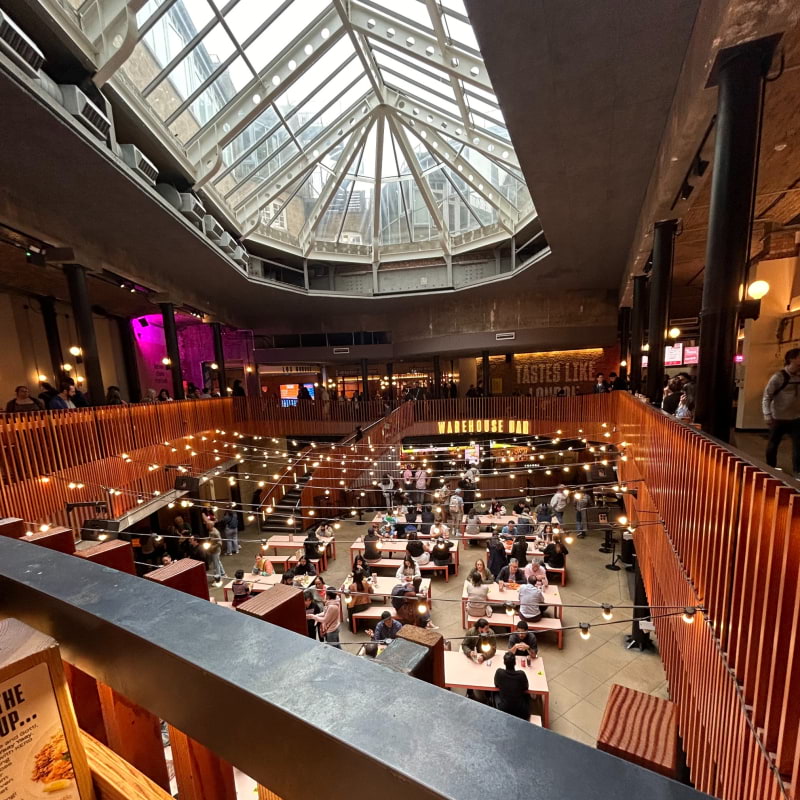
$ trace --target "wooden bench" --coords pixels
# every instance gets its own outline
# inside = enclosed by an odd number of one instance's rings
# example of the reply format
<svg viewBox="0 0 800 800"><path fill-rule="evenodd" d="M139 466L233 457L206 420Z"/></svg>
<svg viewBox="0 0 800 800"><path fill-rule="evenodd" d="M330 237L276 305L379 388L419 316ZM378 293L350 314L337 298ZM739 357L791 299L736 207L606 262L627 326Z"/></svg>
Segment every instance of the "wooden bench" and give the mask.
<svg viewBox="0 0 800 800"><path fill-rule="evenodd" d="M443 572L446 582L449 582L449 568L451 563L441 565L437 565L432 562L427 563L429 564L421 565L419 567L421 573L428 572Z"/></svg>
<svg viewBox="0 0 800 800"><path fill-rule="evenodd" d="M548 576L554 574L559 576L559 580L562 587L566 585L567 579L566 565L561 568L555 568L548 566L545 563L544 567Z"/></svg>
<svg viewBox="0 0 800 800"><path fill-rule="evenodd" d="M563 626L562 619L543 616L538 622L527 622L529 630L537 634L545 632L555 632L557 636L558 648L563 650ZM507 627L512 630L521 619L518 614L510 615L504 612L496 613L489 617L484 617L489 623L491 627ZM466 619L470 627L474 626L480 617L470 615Z"/></svg>
<svg viewBox="0 0 800 800"><path fill-rule="evenodd" d="M618 757L671 778L677 778L678 768L678 734L676 709L672 702L616 684L613 684L608 698L598 735L597 748Z"/></svg>
<svg viewBox="0 0 800 800"><path fill-rule="evenodd" d="M350 613L349 616L351 629L353 633L357 633L357 623L360 621L371 621L376 624L381 618L382 613L388 610L394 617L395 609L390 605L371 605L370 607L362 611L355 613Z"/></svg>

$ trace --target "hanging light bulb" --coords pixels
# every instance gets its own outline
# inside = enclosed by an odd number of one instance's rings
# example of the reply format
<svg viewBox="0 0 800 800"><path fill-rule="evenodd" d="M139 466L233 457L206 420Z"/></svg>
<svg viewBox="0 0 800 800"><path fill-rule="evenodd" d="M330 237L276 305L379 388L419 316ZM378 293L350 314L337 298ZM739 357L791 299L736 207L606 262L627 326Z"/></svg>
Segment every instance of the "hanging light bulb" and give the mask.
<svg viewBox="0 0 800 800"><path fill-rule="evenodd" d="M426 603L424 601L420 601L417 606L417 610L419 614L423 615L428 612L428 607Z"/></svg>
<svg viewBox="0 0 800 800"><path fill-rule="evenodd" d="M286 525L287 523L287 526L293 526L295 522L294 518L295 517L291 516L287 519Z"/></svg>
<svg viewBox="0 0 800 800"><path fill-rule="evenodd" d="M580 635L583 640L589 640L591 636L591 624L584 622L579 623Z"/></svg>
<svg viewBox="0 0 800 800"><path fill-rule="evenodd" d="M697 611L696 607L690 606L686 606L682 615L682 621L688 624L693 624Z"/></svg>
<svg viewBox="0 0 800 800"><path fill-rule="evenodd" d="M628 524L628 519L625 515L618 517L617 521L620 525L625 526Z"/></svg>
<svg viewBox="0 0 800 800"><path fill-rule="evenodd" d="M320 543L317 547L317 552L321 554L325 553L326 546L324 543Z"/></svg>
<svg viewBox="0 0 800 800"><path fill-rule="evenodd" d="M206 541L207 542L203 542L202 546L204 550L209 550L211 545L210 546L210 542Z"/></svg>
<svg viewBox="0 0 800 800"><path fill-rule="evenodd" d="M486 654L490 653L492 649L491 643L485 637L481 637L481 641L480 648L483 653Z"/></svg>
<svg viewBox="0 0 800 800"><path fill-rule="evenodd" d="M747 293L750 298L754 300L760 300L769 292L770 286L768 282L763 280L755 280L748 286Z"/></svg>
<svg viewBox="0 0 800 800"><path fill-rule="evenodd" d="M571 533L567 533L564 539L565 543L569 545L573 543L574 542L574 538L572 534Z"/></svg>
<svg viewBox="0 0 800 800"><path fill-rule="evenodd" d="M249 514L248 516L247 514L246 521L248 522L252 522L255 520L255 516L253 514Z"/></svg>
<svg viewBox="0 0 800 800"><path fill-rule="evenodd" d="M603 609L602 614L603 619L607 621L611 621L613 616L612 612L613 606L610 604L605 603L601 605Z"/></svg>
<svg viewBox="0 0 800 800"><path fill-rule="evenodd" d="M267 551L269 548L269 546L266 539L263 539L262 542L261 547L262 551Z"/></svg>
<svg viewBox="0 0 800 800"><path fill-rule="evenodd" d="M352 605L353 601L353 597L352 596L349 592L345 592L343 596L344 596L345 602L347 606L348 606Z"/></svg>
<svg viewBox="0 0 800 800"><path fill-rule="evenodd" d="M505 605L505 611L508 616L513 616L514 612L514 607L512 603L508 602Z"/></svg>

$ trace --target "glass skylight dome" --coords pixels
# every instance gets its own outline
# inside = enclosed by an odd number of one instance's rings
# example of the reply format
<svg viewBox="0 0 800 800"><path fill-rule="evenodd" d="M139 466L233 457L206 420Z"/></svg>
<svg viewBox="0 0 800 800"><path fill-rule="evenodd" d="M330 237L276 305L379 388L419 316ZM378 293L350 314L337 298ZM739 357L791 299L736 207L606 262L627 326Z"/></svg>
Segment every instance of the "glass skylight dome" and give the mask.
<svg viewBox="0 0 800 800"><path fill-rule="evenodd" d="M149 0L138 13L139 41L122 67L122 81L147 118L163 126L197 169L197 183L229 210L246 237L306 256L374 261L410 254L453 253L508 238L535 217L533 205L461 0L166 0Z"/></svg>

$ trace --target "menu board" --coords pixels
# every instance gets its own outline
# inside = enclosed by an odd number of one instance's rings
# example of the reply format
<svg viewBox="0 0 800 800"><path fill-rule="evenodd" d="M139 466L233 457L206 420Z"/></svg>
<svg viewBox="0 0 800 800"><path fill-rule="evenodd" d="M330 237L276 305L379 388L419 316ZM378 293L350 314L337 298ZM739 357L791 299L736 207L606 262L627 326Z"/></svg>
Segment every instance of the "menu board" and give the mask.
<svg viewBox="0 0 800 800"><path fill-rule="evenodd" d="M71 757L54 692L47 663L40 663L0 683L0 800L42 800L47 797L56 800L80 800Z"/></svg>
<svg viewBox="0 0 800 800"><path fill-rule="evenodd" d="M664 366L679 366L683 364L683 343L678 342L665 347L665 353Z"/></svg>
<svg viewBox="0 0 800 800"><path fill-rule="evenodd" d="M686 346L684 350L684 364L689 365L695 365L699 363L699 346Z"/></svg>

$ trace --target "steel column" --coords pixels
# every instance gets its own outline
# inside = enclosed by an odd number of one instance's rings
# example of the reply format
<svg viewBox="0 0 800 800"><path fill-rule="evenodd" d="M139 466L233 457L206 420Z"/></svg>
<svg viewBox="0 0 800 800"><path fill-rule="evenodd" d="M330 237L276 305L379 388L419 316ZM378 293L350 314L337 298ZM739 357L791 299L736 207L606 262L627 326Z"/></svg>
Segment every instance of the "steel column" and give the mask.
<svg viewBox="0 0 800 800"><path fill-rule="evenodd" d="M118 317L116 320L119 333L125 373L128 391L128 398L130 402L135 403L140 402L142 398L141 385L136 356L136 347L132 327L132 321L126 318Z"/></svg>
<svg viewBox="0 0 800 800"><path fill-rule="evenodd" d="M650 280L649 310L647 395L650 402L659 407L663 398L664 352L669 315L670 288L674 250L674 240L677 221L673 220L657 222L654 227L653 265Z"/></svg>
<svg viewBox="0 0 800 800"><path fill-rule="evenodd" d="M647 310L647 285L648 279L646 275L639 275L634 277L630 359L630 388L633 393L640 393L642 389L642 349Z"/></svg>
<svg viewBox="0 0 800 800"><path fill-rule="evenodd" d="M620 350L620 367L619 374L623 379L627 379L628 371L628 365L630 362L630 337L631 315L632 309L629 307L621 307L618 313L618 326ZM624 367L622 362L625 362Z"/></svg>
<svg viewBox="0 0 800 800"><path fill-rule="evenodd" d="M55 297L39 297L39 303L42 314L53 376L57 385L62 375L63 354L57 320L57 314L55 308Z"/></svg>
<svg viewBox="0 0 800 800"><path fill-rule="evenodd" d="M163 302L159 304L162 315L167 356L170 360L170 368L172 376L173 390L173 396L175 400L185 399L179 349L173 303Z"/></svg>
<svg viewBox="0 0 800 800"><path fill-rule="evenodd" d="M488 351L482 351L482 379L484 392L484 396L490 396L491 393L490 388L490 367Z"/></svg>
<svg viewBox="0 0 800 800"><path fill-rule="evenodd" d="M700 318L700 353L695 417L704 431L724 441L729 440L732 417L732 398L734 387L734 361L737 340L738 312L747 266L756 177L765 77L776 41L770 37L723 51L718 56L710 84L718 84L718 105L705 270Z"/></svg>
<svg viewBox="0 0 800 800"><path fill-rule="evenodd" d="M105 397L105 392L96 341L91 306L89 299L86 275L87 271L85 267L75 264L68 264L63 267L67 280L71 303L74 315L78 338L78 344L82 351L82 357L86 378L88 393L93 405L103 404Z"/></svg>
<svg viewBox="0 0 800 800"><path fill-rule="evenodd" d="M432 394L433 398L437 399L441 397L441 368L440 357L438 354L433 356L433 381L434 385Z"/></svg>
<svg viewBox="0 0 800 800"><path fill-rule="evenodd" d="M363 399L368 400L369 398L369 393L368 378L369 374L368 365L368 359L361 359L362 393Z"/></svg>
<svg viewBox="0 0 800 800"><path fill-rule="evenodd" d="M220 393L223 397L227 396L227 381L226 376L224 351L222 337L222 325L218 322L212 322L211 325L213 338L214 358L217 365L217 376Z"/></svg>

